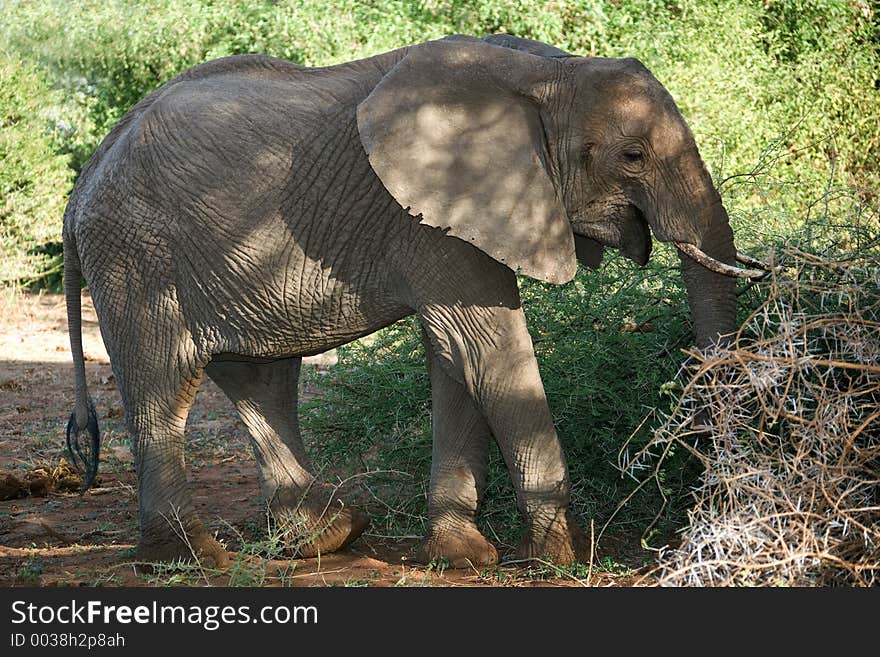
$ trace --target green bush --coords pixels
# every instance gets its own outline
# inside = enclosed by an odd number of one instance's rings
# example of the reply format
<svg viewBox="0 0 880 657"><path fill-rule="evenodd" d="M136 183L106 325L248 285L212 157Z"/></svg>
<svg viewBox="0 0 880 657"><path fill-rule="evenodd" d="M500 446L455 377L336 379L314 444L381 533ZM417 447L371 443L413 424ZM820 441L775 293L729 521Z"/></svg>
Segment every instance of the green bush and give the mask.
<svg viewBox="0 0 880 657"><path fill-rule="evenodd" d="M15 284L59 267L58 247L61 231L61 219L73 173L68 166L69 157L57 152L54 114L60 104L60 94L50 89L37 68L17 56L0 52L0 184L0 247L4 251L0 260L0 282L5 285Z"/></svg>

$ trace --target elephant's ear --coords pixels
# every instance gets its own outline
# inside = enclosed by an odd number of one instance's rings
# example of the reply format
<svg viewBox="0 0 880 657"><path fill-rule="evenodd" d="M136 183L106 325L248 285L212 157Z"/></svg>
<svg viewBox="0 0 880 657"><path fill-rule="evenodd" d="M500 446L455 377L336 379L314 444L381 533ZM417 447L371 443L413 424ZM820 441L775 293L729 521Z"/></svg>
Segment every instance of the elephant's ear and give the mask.
<svg viewBox="0 0 880 657"><path fill-rule="evenodd" d="M567 215L547 171L545 135L540 114L541 90L558 74L557 61L474 40L456 39L431 42L413 47L358 107L357 116L360 137L374 171L397 202L423 223L446 230L447 234L470 242L495 259L525 275L552 283L567 283L576 273L574 241Z"/></svg>

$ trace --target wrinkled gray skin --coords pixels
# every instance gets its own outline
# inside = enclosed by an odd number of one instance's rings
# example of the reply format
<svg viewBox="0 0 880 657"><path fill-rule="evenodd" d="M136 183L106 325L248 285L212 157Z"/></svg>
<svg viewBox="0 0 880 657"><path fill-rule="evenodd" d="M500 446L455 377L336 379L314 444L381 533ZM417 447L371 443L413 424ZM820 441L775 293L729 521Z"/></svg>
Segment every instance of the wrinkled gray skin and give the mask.
<svg viewBox="0 0 880 657"><path fill-rule="evenodd" d="M616 248L639 264L649 259L652 232L659 240L692 243L721 262L733 264L736 253L727 216L688 129L669 94L638 61L573 57L544 44L499 35L480 40L459 35L328 68L309 69L271 57L246 55L215 60L187 71L138 103L105 139L79 178L64 218L65 282L76 377L76 410L71 421L74 445L98 436L85 385L80 334L80 281L87 278L133 438L139 491L140 558L166 559L197 554L222 566L228 557L197 519L186 483L183 434L188 410L205 372L228 394L251 433L263 495L299 556L334 551L357 537L368 519L314 480L297 425L297 381L301 357L323 352L416 313L423 328L432 388L433 456L429 501L430 530L417 555L422 561L444 557L454 566L492 564L499 555L474 524L485 483L490 436L504 455L527 528L516 555L568 562L584 556L584 537L571 515L569 473L551 417L520 303L514 270L545 281L566 283L580 262L596 268L604 247ZM735 282L709 271L681 255L698 345L706 345L734 328ZM184 527L190 546L178 537Z"/></svg>

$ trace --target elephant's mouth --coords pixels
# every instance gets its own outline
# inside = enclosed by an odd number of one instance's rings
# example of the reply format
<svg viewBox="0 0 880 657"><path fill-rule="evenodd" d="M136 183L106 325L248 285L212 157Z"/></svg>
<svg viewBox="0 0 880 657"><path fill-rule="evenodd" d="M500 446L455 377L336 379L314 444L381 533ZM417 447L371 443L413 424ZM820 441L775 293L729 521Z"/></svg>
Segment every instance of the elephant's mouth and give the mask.
<svg viewBox="0 0 880 657"><path fill-rule="evenodd" d="M600 207L592 206L574 218L572 226L576 234L594 240L603 246L619 250L624 256L642 266L648 262L652 249L652 239L648 221L640 209L631 203L621 203Z"/></svg>
<svg viewBox="0 0 880 657"><path fill-rule="evenodd" d="M652 249L652 235L651 224L642 210L633 203L619 204L605 214L606 218L598 221L578 217L573 223L573 228L578 235L592 239L607 247L618 249L624 256L642 266L648 262ZM730 277L750 279L759 279L768 275L772 268L759 260L737 251L735 259L746 267L723 263L707 254L694 244L673 239L655 226L654 232L661 241L673 243L684 254L708 270Z"/></svg>
<svg viewBox="0 0 880 657"><path fill-rule="evenodd" d="M630 203L627 208L620 239L619 250L623 255L641 266L647 264L651 254L653 242L651 237L651 233L647 219L640 209Z"/></svg>
<svg viewBox="0 0 880 657"><path fill-rule="evenodd" d="M684 254L708 270L730 277L756 280L767 276L773 268L767 264L755 258L736 250L736 261L744 265L744 267L721 262L706 253L693 243L676 240L665 234L661 227L654 225L654 234L663 242L671 242ZM630 205L630 211L636 221L644 225L646 230L649 223L640 209L634 205ZM622 246L621 252L627 255ZM650 244L650 234L647 239ZM650 253L650 246L647 251Z"/></svg>

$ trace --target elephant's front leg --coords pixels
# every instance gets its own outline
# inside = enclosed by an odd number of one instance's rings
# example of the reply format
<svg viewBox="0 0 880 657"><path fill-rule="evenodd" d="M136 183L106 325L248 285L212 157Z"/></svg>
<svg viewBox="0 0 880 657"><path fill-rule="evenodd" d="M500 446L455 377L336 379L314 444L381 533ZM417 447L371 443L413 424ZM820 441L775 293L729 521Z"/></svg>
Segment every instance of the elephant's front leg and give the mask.
<svg viewBox="0 0 880 657"><path fill-rule="evenodd" d="M545 558L558 563L570 563L586 556L586 542L582 531L569 513L570 487L567 467L559 439L556 433L522 310L517 302L509 305L466 306L425 308L422 318L438 356L438 361L449 376L459 381L472 398L485 419L500 448L512 477L519 508L526 521L527 531L517 551L518 559Z"/></svg>
<svg viewBox="0 0 880 657"><path fill-rule="evenodd" d="M432 430L433 436L431 480L428 499L429 533L417 551L416 559L423 563L444 559L453 567L485 566L497 563L498 557L496 549L480 532L476 524L476 515L485 489L490 433L487 423L463 385L447 373L435 353L427 334L423 331L423 340L426 352L432 392Z"/></svg>

